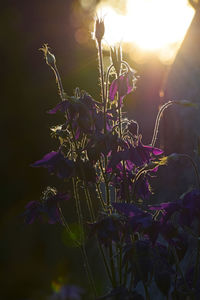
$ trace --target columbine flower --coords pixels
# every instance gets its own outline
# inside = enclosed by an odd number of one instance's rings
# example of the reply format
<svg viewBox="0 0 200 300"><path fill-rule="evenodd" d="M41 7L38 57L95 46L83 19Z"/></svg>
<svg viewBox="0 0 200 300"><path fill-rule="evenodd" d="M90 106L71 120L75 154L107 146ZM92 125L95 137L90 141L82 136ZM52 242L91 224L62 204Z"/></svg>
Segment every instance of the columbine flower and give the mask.
<svg viewBox="0 0 200 300"><path fill-rule="evenodd" d="M77 140L82 133L87 134L91 134L97 131L99 132L103 131L104 125L104 117L103 113L101 109L102 104L97 102L87 93L83 91L79 98L73 97L69 97L68 100L63 101L54 108L47 112L50 114L54 114L59 111L64 112L62 113L67 113L67 118L66 125L70 123L74 131ZM110 129L109 124L107 121L107 129ZM109 114L107 118L109 120Z"/></svg>
<svg viewBox="0 0 200 300"><path fill-rule="evenodd" d="M27 224L31 224L36 220L42 220L42 216L46 215L48 219L48 223L53 224L57 223L61 223L60 213L58 208L58 204L61 202L69 199L69 195L61 193L58 193L56 189L48 187L44 193L41 201L32 201L27 204L25 208L25 211L23 215Z"/></svg>
<svg viewBox="0 0 200 300"><path fill-rule="evenodd" d="M85 291L81 288L77 286L73 285L63 285L60 289L60 290L54 293L50 298L50 300L68 300L66 299L75 300L81 300L82 298L82 296L81 296L84 292Z"/></svg>
<svg viewBox="0 0 200 300"><path fill-rule="evenodd" d="M134 71L130 69L125 73L124 73L121 75L111 83L109 91L109 99L113 101L118 92L119 98L119 102L118 104L120 108L122 106L123 98L134 90L136 81L137 79L135 76L135 71Z"/></svg>
<svg viewBox="0 0 200 300"><path fill-rule="evenodd" d="M109 172L119 167L120 162L123 160L127 162L127 166L129 171L133 170L134 167L141 167L153 160L154 156L158 156L162 154L163 154L163 150L150 146L146 146L142 144L141 140L141 136L139 136L137 146L132 146L129 142L129 148L123 151L117 151L113 153L112 154L111 160L109 161L108 168Z"/></svg>
<svg viewBox="0 0 200 300"><path fill-rule="evenodd" d="M120 232L121 234L124 230L123 224L122 223L120 219L115 216L114 216L110 215L112 216L107 216L96 222L88 224L90 228L90 234L91 236L97 234L97 236L100 242L101 243L105 246L107 247L108 245L112 244L112 241L119 242L120 238Z"/></svg>
<svg viewBox="0 0 200 300"><path fill-rule="evenodd" d="M60 178L68 178L72 175L74 168L74 163L73 161L66 158L60 150L58 152L54 151L51 152L45 155L42 159L37 161L30 166L35 167L43 167L47 168L49 172L56 175Z"/></svg>

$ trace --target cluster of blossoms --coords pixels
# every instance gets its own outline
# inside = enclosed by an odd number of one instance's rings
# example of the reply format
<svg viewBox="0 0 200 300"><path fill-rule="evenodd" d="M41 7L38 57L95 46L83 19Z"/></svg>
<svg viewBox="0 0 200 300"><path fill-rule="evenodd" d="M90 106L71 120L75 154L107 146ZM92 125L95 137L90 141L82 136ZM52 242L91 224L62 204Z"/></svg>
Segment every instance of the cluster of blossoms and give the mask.
<svg viewBox="0 0 200 300"><path fill-rule="evenodd" d="M46 217L49 223L61 223L69 233L70 227L67 222L62 211L62 203L66 200L73 199L76 206L78 221L83 230L76 242L77 246L81 248L91 286L96 297L95 283L88 263L86 247L88 238L96 236L111 288L101 299L151 299L152 290L157 288L160 294L160 299L200 299L200 281L199 264L200 246L199 242L200 216L200 190L196 189L186 193L179 199L153 206L147 201L151 194L150 180L152 175L155 176L158 168L166 163L170 157L164 157L162 149L154 148L161 114L172 102L167 103L160 108L151 145L143 145L138 123L127 119L122 112L124 98L134 90L137 78L127 62L123 61L120 47L111 49L111 64L105 75L103 67L102 40L104 33L104 21L97 18L94 36L96 40L99 58L99 66L101 82L101 99L95 100L86 92L76 88L73 97L65 94L57 67L55 58L46 44L42 49L47 63L55 74L61 99L60 103L50 110L48 114L56 114L59 110L64 116L64 123L51 128L52 136L58 139L60 144L58 149L47 154L41 159L32 164L33 167L46 167L49 173L55 175L66 183L67 191L59 193L56 188L48 187L44 193L41 200L28 203L24 214L25 222L31 224L37 219L42 219ZM83 215L84 200L88 209L88 222ZM192 257L189 264L184 263L188 254ZM116 77L112 79L111 70L113 69ZM194 246L191 252L191 242Z"/></svg>

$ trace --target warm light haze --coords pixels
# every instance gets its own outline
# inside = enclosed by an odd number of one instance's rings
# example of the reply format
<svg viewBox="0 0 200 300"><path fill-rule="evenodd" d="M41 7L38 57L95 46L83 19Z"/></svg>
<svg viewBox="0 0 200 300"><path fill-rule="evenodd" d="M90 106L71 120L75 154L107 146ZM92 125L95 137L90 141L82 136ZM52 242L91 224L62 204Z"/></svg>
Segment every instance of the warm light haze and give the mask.
<svg viewBox="0 0 200 300"><path fill-rule="evenodd" d="M136 47L139 51L147 53L148 52L156 52L163 63L170 63L173 59L185 35L194 15L194 9L189 5L187 0L127 0L126 9L126 15L124 15L117 13L114 7L108 5L109 1L105 2L101 2L97 8L97 14L105 18L105 22L106 30L104 42L108 45L112 45L119 42L130 43Z"/></svg>

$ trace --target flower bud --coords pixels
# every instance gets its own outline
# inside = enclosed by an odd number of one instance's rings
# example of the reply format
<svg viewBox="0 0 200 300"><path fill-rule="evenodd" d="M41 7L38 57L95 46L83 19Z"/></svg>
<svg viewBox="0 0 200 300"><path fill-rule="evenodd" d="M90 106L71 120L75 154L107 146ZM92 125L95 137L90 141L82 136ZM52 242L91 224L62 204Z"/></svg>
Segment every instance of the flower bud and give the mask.
<svg viewBox="0 0 200 300"><path fill-rule="evenodd" d="M49 50L48 44L43 44L45 45L41 48L39 50L43 51L45 60L46 60L46 62L49 66L54 68L56 63L56 61L55 57Z"/></svg>
<svg viewBox="0 0 200 300"><path fill-rule="evenodd" d="M104 21L103 19L97 17L96 19L94 31L94 38L98 41L96 42L100 43L103 37L105 32L105 28Z"/></svg>
<svg viewBox="0 0 200 300"><path fill-rule="evenodd" d="M121 67L122 55L121 47L119 46L117 47L111 48L111 49L110 53L112 62L114 66L116 72L119 77Z"/></svg>

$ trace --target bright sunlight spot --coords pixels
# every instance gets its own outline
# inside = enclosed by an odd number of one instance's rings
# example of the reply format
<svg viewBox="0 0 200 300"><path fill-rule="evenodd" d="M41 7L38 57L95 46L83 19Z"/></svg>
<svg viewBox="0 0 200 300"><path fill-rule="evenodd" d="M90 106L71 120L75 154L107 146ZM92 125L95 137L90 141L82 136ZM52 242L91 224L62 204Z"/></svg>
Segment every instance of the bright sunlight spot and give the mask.
<svg viewBox="0 0 200 300"><path fill-rule="evenodd" d="M108 6L108 2L101 2L97 8L97 14L105 18L105 23L106 29L104 41L107 45L112 45L120 42L131 43L144 52L156 52L162 61L168 63L173 60L191 22L194 15L194 9L189 5L187 0L127 0L126 7L126 15L120 15L115 11L114 7Z"/></svg>

